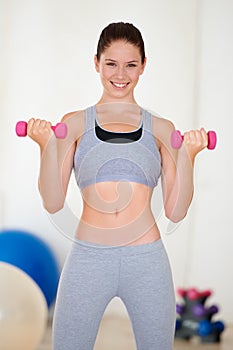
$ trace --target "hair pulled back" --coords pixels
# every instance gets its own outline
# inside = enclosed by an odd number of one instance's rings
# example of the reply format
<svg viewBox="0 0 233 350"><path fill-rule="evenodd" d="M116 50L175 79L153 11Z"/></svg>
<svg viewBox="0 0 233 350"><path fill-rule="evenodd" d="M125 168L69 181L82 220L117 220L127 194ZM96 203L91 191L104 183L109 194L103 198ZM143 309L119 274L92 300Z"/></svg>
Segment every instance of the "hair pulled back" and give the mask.
<svg viewBox="0 0 233 350"><path fill-rule="evenodd" d="M144 63L145 57L145 53L144 42L140 31L132 24L130 23L119 22L115 23L110 24L102 30L98 43L97 48L97 59L99 62L101 54L110 46L112 42L120 40L122 40L134 45L139 49L141 57L141 62Z"/></svg>

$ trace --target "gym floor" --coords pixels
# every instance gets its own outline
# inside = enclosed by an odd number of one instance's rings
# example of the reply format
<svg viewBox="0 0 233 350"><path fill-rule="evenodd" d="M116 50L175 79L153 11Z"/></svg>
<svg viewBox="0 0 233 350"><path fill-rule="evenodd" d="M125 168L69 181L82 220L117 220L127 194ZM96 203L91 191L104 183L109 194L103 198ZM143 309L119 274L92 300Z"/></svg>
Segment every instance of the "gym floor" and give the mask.
<svg viewBox="0 0 233 350"><path fill-rule="evenodd" d="M110 315L105 315L101 323L94 350L135 350L135 346L132 333L131 326L129 320L125 317L120 318L120 317L117 318ZM198 337L193 339L188 342L181 340L175 340L174 350L193 350L233 350L233 325L226 328L222 334L221 342L217 344L201 344ZM48 327L41 345L39 346L37 350L51 350L51 324Z"/></svg>

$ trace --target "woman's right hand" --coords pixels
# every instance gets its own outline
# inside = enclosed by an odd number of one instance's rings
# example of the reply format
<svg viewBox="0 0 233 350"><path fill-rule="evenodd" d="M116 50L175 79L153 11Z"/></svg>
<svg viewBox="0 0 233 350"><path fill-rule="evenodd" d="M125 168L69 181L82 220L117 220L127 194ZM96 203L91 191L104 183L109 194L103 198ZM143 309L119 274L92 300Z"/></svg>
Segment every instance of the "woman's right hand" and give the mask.
<svg viewBox="0 0 233 350"><path fill-rule="evenodd" d="M27 127L27 135L34 141L39 144L39 145L42 149L48 142L53 135L54 137L54 133L51 128L52 124L48 121L44 120L31 118L28 122Z"/></svg>
<svg viewBox="0 0 233 350"><path fill-rule="evenodd" d="M191 159L194 160L197 154L201 151L208 146L208 136L204 128L199 129L201 130L192 130L184 133L183 144L186 148L186 151L188 151L188 153Z"/></svg>

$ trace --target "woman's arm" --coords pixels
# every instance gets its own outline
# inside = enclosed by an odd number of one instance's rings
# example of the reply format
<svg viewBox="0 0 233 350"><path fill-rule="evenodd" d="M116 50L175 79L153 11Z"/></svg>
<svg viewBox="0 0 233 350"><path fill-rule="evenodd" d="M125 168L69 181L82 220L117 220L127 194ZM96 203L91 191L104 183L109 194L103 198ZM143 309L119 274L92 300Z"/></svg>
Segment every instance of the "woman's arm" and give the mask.
<svg viewBox="0 0 233 350"><path fill-rule="evenodd" d="M29 136L40 145L40 169L38 185L45 209L50 213L54 213L63 208L65 200L70 177L73 166L73 159L77 143L84 129L84 119L83 117L84 113L78 112L65 115L62 119L62 122L66 123L68 128L68 133L65 139L57 139L51 129L51 123L41 120L37 120L31 119L28 123L28 127L27 131Z"/></svg>
<svg viewBox="0 0 233 350"><path fill-rule="evenodd" d="M157 128L156 135L159 140L159 144L162 161L162 188L164 205L166 217L175 222L179 222L186 216L193 197L194 189L194 163L197 154L207 146L208 138L204 129L186 132L184 135L184 139L181 148L178 150L173 149L170 142L171 133L175 130L174 125L170 122L160 118Z"/></svg>

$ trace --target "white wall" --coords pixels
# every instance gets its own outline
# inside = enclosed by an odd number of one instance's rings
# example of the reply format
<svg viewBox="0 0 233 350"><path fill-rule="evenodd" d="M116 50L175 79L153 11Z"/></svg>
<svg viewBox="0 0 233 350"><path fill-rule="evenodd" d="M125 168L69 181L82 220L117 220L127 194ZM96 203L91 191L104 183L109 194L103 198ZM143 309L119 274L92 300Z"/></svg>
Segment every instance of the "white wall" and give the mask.
<svg viewBox="0 0 233 350"><path fill-rule="evenodd" d="M214 288L217 300L222 305L223 316L233 322L233 309L230 297L230 280L223 278L232 263L230 248L233 240L230 234L230 200L227 196L231 189L227 183L232 174L232 166L227 158L230 150L231 101L229 87L232 83L232 69L230 64L232 57L231 35L232 31L232 2L225 0L221 1L169 0L148 0L138 4L131 0L127 1L119 0L115 4L106 0L94 1L54 1L6 0L0 2L1 44L1 124L0 154L2 167L0 189L4 201L2 213L2 227L24 228L40 235L51 245L62 266L71 241L62 234L56 225L58 218L50 219L43 209L37 188L37 181L39 165L39 153L37 147L28 139L15 138L14 127L17 120L27 119L31 116L49 118L54 124L66 113L95 103L100 96L101 90L98 76L94 70L93 59L99 34L103 27L111 22L120 20L132 22L141 29L145 41L148 60L148 65L136 91L138 102L145 107L173 120L177 127L182 130L203 125L217 130L219 135L219 148L213 152L203 152L197 162L196 195L188 216L183 224L173 227L160 214L161 206L153 196L153 208L159 222L172 264L175 284L179 286L195 285L201 288ZM72 178L67 204L74 213L70 227L68 231L72 231L76 216L81 210L80 194L74 187L74 183ZM118 302L112 310L122 310ZM217 253L221 241L222 249Z"/></svg>
<svg viewBox="0 0 233 350"><path fill-rule="evenodd" d="M186 282L213 288L214 293L213 300L220 303L221 313L227 320L233 321L233 304L232 300L233 288L232 268L233 264L232 249L233 249L232 222L233 167L231 149L232 135L233 85L233 1L226 0L220 1L205 0L200 2L199 27L199 36L197 51L197 73L198 79L197 83L196 124L203 125L218 132L218 146L215 152L204 152L198 160L197 175L196 197L193 218L193 238L192 243L193 247L190 257L189 274Z"/></svg>

